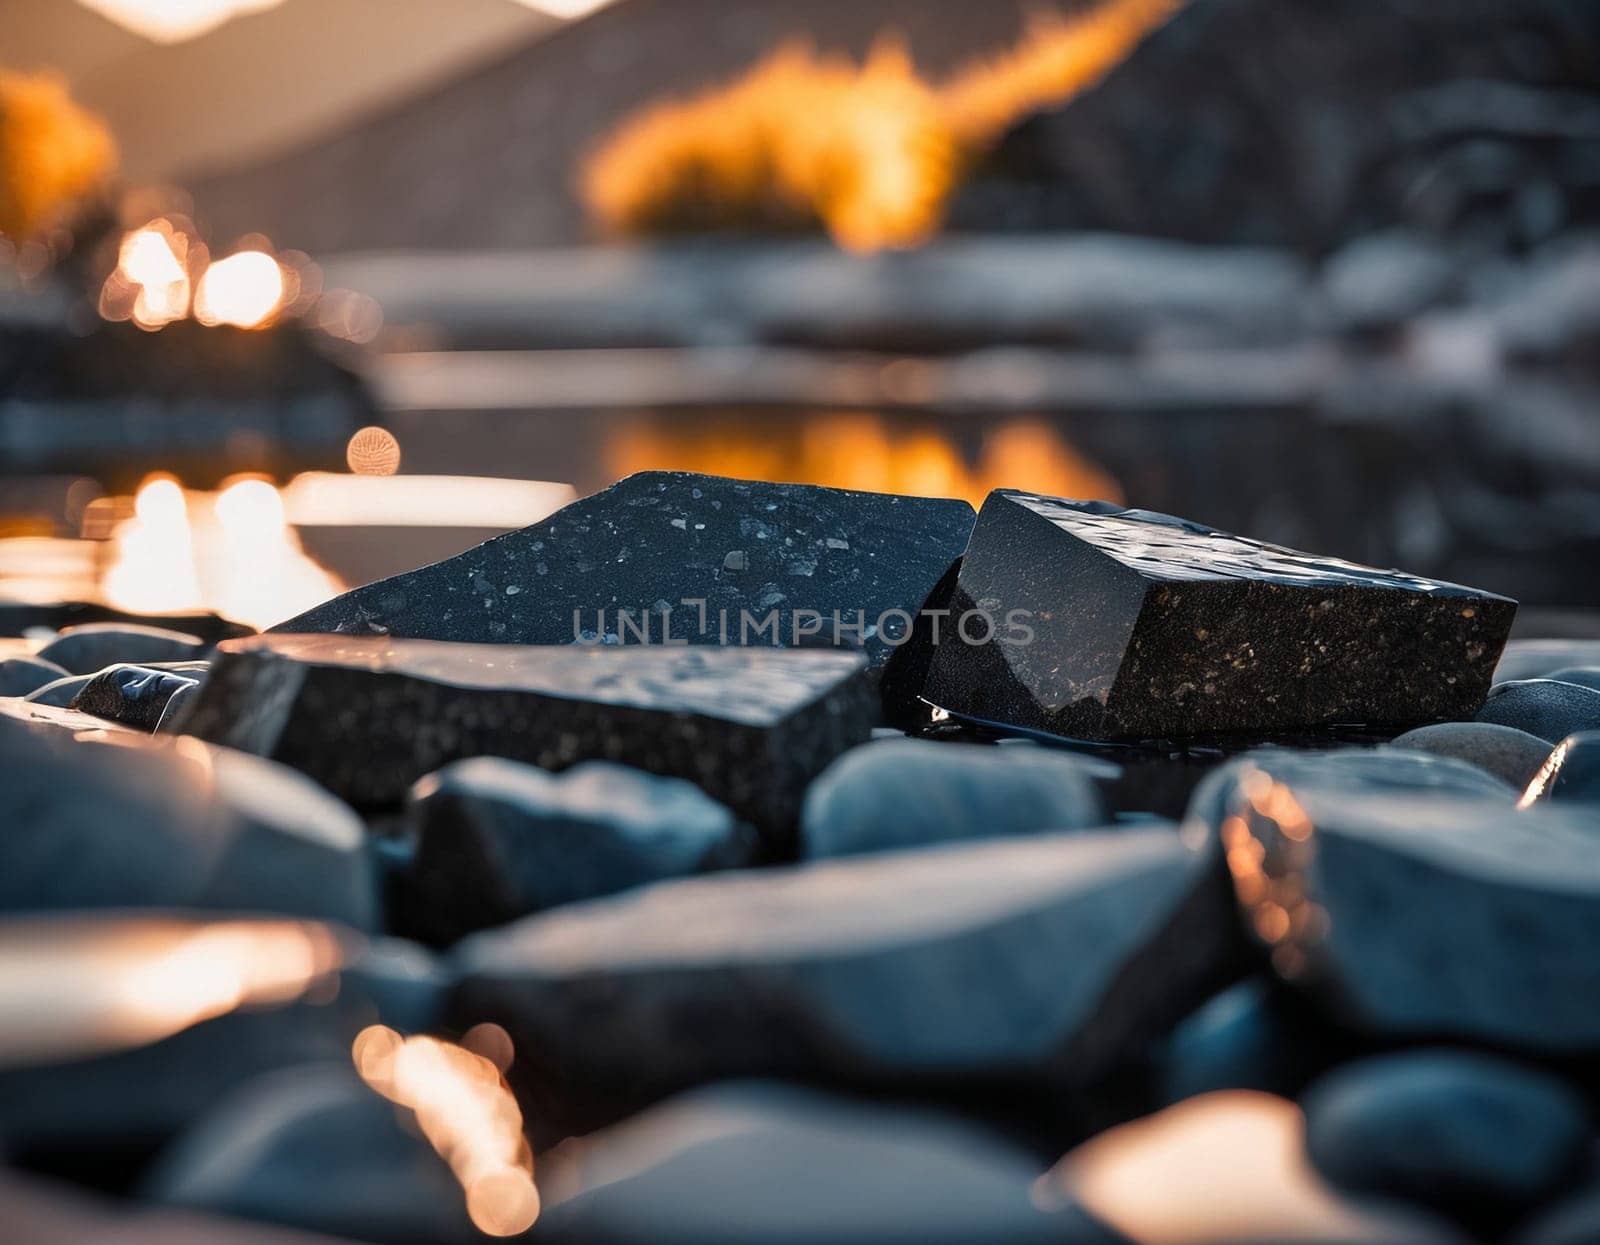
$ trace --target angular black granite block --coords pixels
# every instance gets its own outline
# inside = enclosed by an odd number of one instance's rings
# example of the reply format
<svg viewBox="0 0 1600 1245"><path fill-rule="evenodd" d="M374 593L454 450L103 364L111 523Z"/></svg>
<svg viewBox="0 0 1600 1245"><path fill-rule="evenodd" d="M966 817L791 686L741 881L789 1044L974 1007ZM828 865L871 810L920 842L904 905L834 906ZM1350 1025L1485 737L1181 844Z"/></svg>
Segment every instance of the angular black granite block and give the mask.
<svg viewBox="0 0 1600 1245"><path fill-rule="evenodd" d="M1600 1053L1600 1012L1592 1003L1600 992L1600 866L1591 811L1544 804L1521 811L1498 798L1433 790L1378 790L1299 773L1264 754L1234 770L1231 783L1212 788L1208 799L1222 815L1217 834L1243 915L1279 977L1343 1027L1392 1040L1454 1039L1537 1053Z"/></svg>
<svg viewBox="0 0 1600 1245"><path fill-rule="evenodd" d="M891 852L789 868L728 873L672 882L568 907L464 940L453 954L460 981L451 1009L458 1026L493 1020L510 1031L520 1055L514 1076L530 1123L553 1134L593 1126L695 1083L752 1075L886 1086L1072 1094L1102 1087L1111 1069L1139 1055L1142 1044L1233 975L1237 934L1213 855L1187 847L1169 825L1112 832L1080 832Z"/></svg>
<svg viewBox="0 0 1600 1245"><path fill-rule="evenodd" d="M1402 725L1471 716L1481 705L1516 608L1511 600L1468 588L1299 553L1150 512L997 489L985 502L960 572L951 630L936 651L924 696L953 713L1009 726L1092 739L1137 739L1347 723Z"/></svg>
<svg viewBox="0 0 1600 1245"><path fill-rule="evenodd" d="M862 655L843 652L721 648L473 645L373 637L274 635L226 643L220 648L209 679L187 711L183 729L196 736L290 764L359 806L397 804L414 780L455 759L494 754L556 770L588 758L616 761L652 773L689 779L783 847L807 782L840 752L868 738L877 707Z"/></svg>
<svg viewBox="0 0 1600 1245"><path fill-rule="evenodd" d="M321 632L509 644L568 644L584 632L614 644L663 642L664 634L686 644L860 647L875 668L885 663L937 584L964 550L974 516L966 502L648 470L571 504L540 523L496 538L443 562L356 589L271 629L283 633Z"/></svg>

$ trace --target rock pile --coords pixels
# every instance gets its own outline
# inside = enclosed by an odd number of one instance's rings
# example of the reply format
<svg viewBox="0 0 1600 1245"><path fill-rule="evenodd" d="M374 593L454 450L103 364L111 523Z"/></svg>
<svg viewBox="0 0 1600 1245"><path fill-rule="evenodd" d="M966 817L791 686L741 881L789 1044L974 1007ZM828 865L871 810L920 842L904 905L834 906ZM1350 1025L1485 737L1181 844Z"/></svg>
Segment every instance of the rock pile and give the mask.
<svg viewBox="0 0 1600 1245"><path fill-rule="evenodd" d="M147 630L110 628L53 642L58 664L13 657L0 723L0 1150L8 1164L156 1204L156 1233L177 1213L255 1220L356 1240L415 1245L530 1233L551 1241L1378 1240L1582 1240L1600 1199L1584 1163L1596 1137L1587 1099L1600 1046L1600 865L1596 865L1595 653L1557 644L1504 646L1514 604L1493 594L1274 548L1166 516L1001 490L973 523L959 505L652 474L470 554L334 601L289 632L155 650ZM562 614L679 591L750 611L775 585L798 641L646 643L628 626L597 645L561 632ZM0 1215L82 1241L94 1217L15 1176L0 1184ZM823 609L905 611L893 635L813 630ZM1174 820L1161 776L1175 752L1200 782ZM71 681L68 706L36 694Z"/></svg>

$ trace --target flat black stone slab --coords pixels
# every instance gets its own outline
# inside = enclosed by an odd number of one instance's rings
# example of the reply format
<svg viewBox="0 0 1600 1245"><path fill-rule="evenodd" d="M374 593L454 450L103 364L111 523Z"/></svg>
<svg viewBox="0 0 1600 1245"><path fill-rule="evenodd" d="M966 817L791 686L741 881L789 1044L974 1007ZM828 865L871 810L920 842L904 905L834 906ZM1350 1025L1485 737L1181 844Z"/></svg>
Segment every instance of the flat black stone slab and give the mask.
<svg viewBox="0 0 1600 1245"><path fill-rule="evenodd" d="M571 504L539 524L501 536L448 560L353 590L271 629L279 633L321 632L509 644L567 644L586 631L598 640L624 644L661 643L668 629L674 641L693 645L860 646L875 668L886 662L900 636L965 547L974 519L969 503L649 470Z"/></svg>
<svg viewBox="0 0 1600 1245"><path fill-rule="evenodd" d="M452 957L461 979L451 1008L458 1024L494 1021L510 1031L520 1055L515 1075L531 1125L555 1132L588 1128L695 1083L752 1075L885 1086L1071 1094L1100 1087L1112 1068L1139 1055L1141 1044L1232 976L1236 931L1212 856L1186 846L1170 826L1110 832L1077 832L869 855L790 868L740 872L658 884L623 895L567 907L465 940Z"/></svg>
<svg viewBox="0 0 1600 1245"><path fill-rule="evenodd" d="M982 507L952 601L956 626L934 654L924 697L951 712L1003 725L1089 739L1143 739L1350 723L1398 726L1469 717L1481 706L1516 608L1511 600L1469 588L1307 555L1155 513L997 489Z"/></svg>
<svg viewBox="0 0 1600 1245"><path fill-rule="evenodd" d="M782 846L795 818L806 782L842 751L867 739L878 707L861 655L846 652L724 648L471 645L374 637L270 635L223 644L208 680L188 709L183 728L190 734L290 764L359 806L396 804L415 780L454 759L495 754L557 771L583 759L610 759L655 774L689 779Z"/></svg>
<svg viewBox="0 0 1600 1245"><path fill-rule="evenodd" d="M1592 811L1545 804L1522 810L1498 796L1463 791L1382 789L1297 771L1290 753L1282 761L1262 755L1207 790L1220 819L1218 836L1245 920L1281 978L1346 1028L1390 1039L1455 1039L1538 1053L1593 1054L1600 1046L1600 892L1600 870ZM1439 756L1432 763L1474 768Z"/></svg>

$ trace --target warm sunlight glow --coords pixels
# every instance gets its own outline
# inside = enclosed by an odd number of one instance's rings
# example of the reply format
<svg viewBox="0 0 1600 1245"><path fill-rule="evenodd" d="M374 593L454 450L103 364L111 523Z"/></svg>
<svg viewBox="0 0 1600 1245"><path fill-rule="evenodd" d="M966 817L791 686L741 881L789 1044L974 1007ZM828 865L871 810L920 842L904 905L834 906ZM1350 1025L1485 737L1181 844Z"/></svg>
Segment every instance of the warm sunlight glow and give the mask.
<svg viewBox="0 0 1600 1245"><path fill-rule="evenodd" d="M109 605L138 613L178 612L199 609L203 599L195 558L194 537L183 490L171 476L151 476L140 486L135 499L133 517L118 525L112 535L111 560L101 588Z"/></svg>
<svg viewBox="0 0 1600 1245"><path fill-rule="evenodd" d="M337 595L346 586L307 556L286 518L282 496L269 481L249 476L229 482L216 494L187 493L169 476L155 476L144 482L135 498L133 516L118 523L112 533L110 559L101 589L108 605L143 613L167 613L203 609L258 627L269 626Z"/></svg>
<svg viewBox="0 0 1600 1245"><path fill-rule="evenodd" d="M201 34L238 15L270 9L283 0L79 0L79 2L143 36L159 42L178 42Z"/></svg>
<svg viewBox="0 0 1600 1245"><path fill-rule="evenodd" d="M606 472L616 478L645 469L676 470L922 496L961 497L978 506L994 487L1020 488L1052 495L1122 502L1124 492L1113 475L1073 447L1043 419L1025 417L999 422L985 431L973 461L962 455L951 435L934 426L897 433L890 420L867 412L835 412L797 418L779 426L753 426L748 420L698 421L693 425L645 420L622 429L606 443Z"/></svg>
<svg viewBox="0 0 1600 1245"><path fill-rule="evenodd" d="M135 919L49 919L0 923L0 1010L8 1019L0 1029L0 1066L77 1056L151 1043L205 1020L245 1007L282 1005L297 1000L340 967L344 951L329 927L310 922L264 921L195 922Z"/></svg>
<svg viewBox="0 0 1600 1245"><path fill-rule="evenodd" d="M0 235L8 235L13 242L41 232L69 215L72 208L102 184L115 165L118 154L108 129L99 119L75 103L64 81L50 73L20 74L0 69Z"/></svg>
<svg viewBox="0 0 1600 1245"><path fill-rule="evenodd" d="M389 476L395 474L401 463L401 451L397 439L385 428L372 425L359 429L348 441L346 453L347 464L352 472L358 475Z"/></svg>
<svg viewBox="0 0 1600 1245"><path fill-rule="evenodd" d="M157 219L125 235L119 248L118 264L101 289L100 312L110 319L131 319L141 327L153 330L186 316L190 311L191 283L189 271L190 241L188 234L171 220Z"/></svg>
<svg viewBox="0 0 1600 1245"><path fill-rule="evenodd" d="M244 328L258 328L268 323L285 301L286 287L283 269L272 256L257 250L246 250L214 262L205 271L196 290L194 312L196 318L206 325L226 324Z"/></svg>
<svg viewBox="0 0 1600 1245"><path fill-rule="evenodd" d="M490 1236L516 1236L532 1226L540 1212L540 1198L534 1182L532 1156L522 1132L522 1114L501 1076L511 1057L510 1039L503 1030L469 1032L488 1054L430 1037L404 1038L391 1028L376 1024L363 1031L353 1044L352 1059L359 1074L374 1090L415 1113L418 1126L461 1183L472 1223Z"/></svg>

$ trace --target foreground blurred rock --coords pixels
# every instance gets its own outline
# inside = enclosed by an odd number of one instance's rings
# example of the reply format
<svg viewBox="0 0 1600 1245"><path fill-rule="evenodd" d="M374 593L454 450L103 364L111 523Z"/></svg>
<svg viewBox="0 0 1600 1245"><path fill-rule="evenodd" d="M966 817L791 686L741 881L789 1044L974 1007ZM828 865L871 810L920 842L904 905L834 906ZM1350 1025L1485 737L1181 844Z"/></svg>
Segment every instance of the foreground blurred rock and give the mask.
<svg viewBox="0 0 1600 1245"><path fill-rule="evenodd" d="M615 898L575 905L465 940L454 953L461 980L453 1005L459 1023L493 1020L510 1031L521 1057L515 1077L531 1126L553 1136L608 1120L686 1086L727 1077L766 1075L882 1085L1010 1088L1057 1096L1098 1087L1107 1074L1236 972L1234 929L1211 858L1184 846L1169 827L1107 833L1078 832L871 855L790 868L664 883Z"/></svg>
<svg viewBox="0 0 1600 1245"><path fill-rule="evenodd" d="M607 759L660 775L687 778L760 829L774 848L786 847L806 782L842 751L868 738L877 707L859 654L724 648L471 645L365 637L281 635L225 643L218 651L210 678L187 710L183 728L194 736L284 762L359 806L397 805L413 781L453 760L489 753L557 770L586 759Z"/></svg>
<svg viewBox="0 0 1600 1245"><path fill-rule="evenodd" d="M1075 1205L1140 1245L1278 1245L1290 1241L1313 1245L1450 1245L1468 1240L1445 1222L1413 1208L1362 1200L1339 1193L1317 1174L1304 1155L1304 1117L1290 1101L1264 1094L1237 1090L1196 1097L1150 1117L1106 1131L1069 1153L1041 1184L1037 1198L1044 1204Z"/></svg>
<svg viewBox="0 0 1600 1245"><path fill-rule="evenodd" d="M685 780L659 777L608 762L582 762L557 775L514 761L484 757L454 763L420 781L412 794L406 821L416 849L396 883L393 918L400 932L442 945L467 933L576 901L601 896L649 882L753 862L756 843L728 811Z"/></svg>
<svg viewBox="0 0 1600 1245"><path fill-rule="evenodd" d="M822 1241L852 1245L875 1243L1058 1242L1064 1245L1110 1245L1117 1238L1068 1208L1042 1212L1029 1199L1038 1164L970 1124L929 1112L875 1105L777 1083L729 1083L688 1092L599 1133L566 1143L541 1161L541 1191L547 1204L535 1237L550 1242L656 1242L660 1245L805 1245Z"/></svg>
<svg viewBox="0 0 1600 1245"><path fill-rule="evenodd" d="M1315 1001L1339 1024L1394 1040L1445 1036L1542 1054L1600 1052L1600 1016L1588 1002L1600 988L1600 870L1591 815L1547 806L1520 811L1506 801L1455 793L1366 789L1303 773L1264 755L1219 778L1206 794L1215 811L1194 810L1207 822L1220 811L1219 835L1243 914L1280 977Z"/></svg>
<svg viewBox="0 0 1600 1245"><path fill-rule="evenodd" d="M11 1240L25 1245L352 1245L326 1236L315 1236L181 1212L130 1207L125 1203L98 1199L64 1185L15 1174L0 1174L0 1217Z"/></svg>
<svg viewBox="0 0 1600 1245"><path fill-rule="evenodd" d="M156 1203L394 1245L467 1245L485 1240L468 1219L463 1191L445 1161L397 1114L396 1106L363 1083L345 1061L291 1066L250 1081L222 1101L161 1154L141 1184L141 1196Z"/></svg>
<svg viewBox="0 0 1600 1245"><path fill-rule="evenodd" d="M1025 747L989 748L911 739L876 740L845 754L812 783L806 794L800 833L802 857L815 859L962 840L1084 828L1105 824L1109 816L1093 780L1099 772L1093 761L1064 753Z"/></svg>
<svg viewBox="0 0 1600 1245"><path fill-rule="evenodd" d="M121 1190L157 1148L212 1107L221 1095L274 1068L334 1061L347 1067L352 1040L380 1018L406 1024L434 1024L446 981L430 960L404 945L386 941L364 945L344 932L314 924L233 919L195 921L182 914L151 913L138 918L72 918L0 923L0 958L8 965L48 966L49 976L29 982L27 998L35 1011L25 1029L12 1022L0 1036L0 1153L102 1187ZM18 999L16 979L8 985L8 999Z"/></svg>
<svg viewBox="0 0 1600 1245"><path fill-rule="evenodd" d="M54 663L33 657L19 656L0 661L0 697L22 697L52 682L69 676L69 672Z"/></svg>
<svg viewBox="0 0 1600 1245"><path fill-rule="evenodd" d="M38 651L38 658L53 662L74 674L92 674L117 663L139 664L190 660L203 656L207 644L197 636L157 627L108 622L84 624L67 628Z"/></svg>
<svg viewBox="0 0 1600 1245"><path fill-rule="evenodd" d="M362 823L349 808L291 769L192 739L141 743L138 736L114 733L102 739L75 738L69 726L34 725L22 717L0 713L0 785L6 792L10 819L0 840L0 913L58 909L159 907L270 912L334 920L360 930L378 923L376 881ZM67 711L75 722L95 720Z"/></svg>
<svg viewBox="0 0 1600 1245"><path fill-rule="evenodd" d="M997 489L985 503L964 558L952 606L956 618L983 619L937 648L924 696L953 713L1004 725L1086 738L1151 738L1344 722L1403 725L1471 715L1480 706L1511 624L1516 603L1489 593L1282 549L1165 515Z"/></svg>
<svg viewBox="0 0 1600 1245"><path fill-rule="evenodd" d="M1553 1196L1579 1175L1590 1141L1591 1120L1580 1093L1557 1077L1501 1058L1460 1051L1424 1049L1359 1061L1340 1067L1315 1083L1305 1096L1308 1156L1325 1177L1347 1190L1424 1204L1481 1229Z"/></svg>

